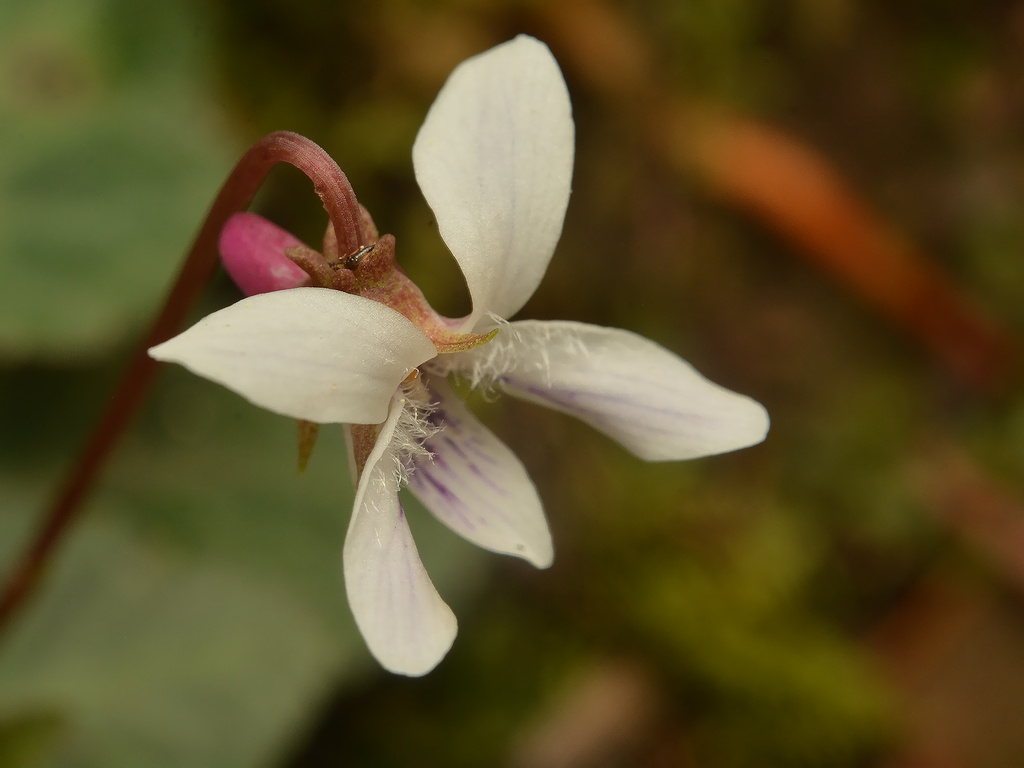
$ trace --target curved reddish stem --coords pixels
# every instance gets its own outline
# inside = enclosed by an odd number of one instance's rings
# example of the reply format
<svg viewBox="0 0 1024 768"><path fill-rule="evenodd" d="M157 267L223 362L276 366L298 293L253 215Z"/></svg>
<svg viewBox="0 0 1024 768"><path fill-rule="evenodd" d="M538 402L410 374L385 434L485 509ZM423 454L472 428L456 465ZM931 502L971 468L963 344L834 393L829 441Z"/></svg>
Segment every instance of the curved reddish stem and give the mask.
<svg viewBox="0 0 1024 768"><path fill-rule="evenodd" d="M313 183L314 189L322 201L334 228L340 253L345 254L354 252L369 244L363 238L360 224L362 215L358 201L346 176L334 160L320 146L295 132L279 131L270 134L251 147L246 156L257 150L265 164L260 181L275 163L287 162L303 172Z"/></svg>
<svg viewBox="0 0 1024 768"><path fill-rule="evenodd" d="M278 131L265 136L246 151L220 189L186 258L181 271L161 311L130 362L108 406L48 506L42 524L9 575L0 594L0 632L5 628L37 583L58 544L82 509L81 505L103 465L132 418L156 372L157 362L149 357L146 350L174 335L217 266L219 232L230 215L247 208L273 166L285 161L309 176L335 228L341 253L353 252L365 245L360 230L361 211L348 179L330 156L312 141L292 132Z"/></svg>

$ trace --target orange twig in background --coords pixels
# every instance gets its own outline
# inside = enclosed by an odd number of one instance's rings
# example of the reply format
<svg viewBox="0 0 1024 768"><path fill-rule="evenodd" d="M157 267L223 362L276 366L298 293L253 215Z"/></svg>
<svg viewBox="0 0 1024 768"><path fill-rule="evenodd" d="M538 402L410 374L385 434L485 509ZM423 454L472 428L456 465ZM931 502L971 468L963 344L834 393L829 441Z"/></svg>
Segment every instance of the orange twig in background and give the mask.
<svg viewBox="0 0 1024 768"><path fill-rule="evenodd" d="M1016 364L1017 351L1008 336L967 295L944 270L872 210L827 159L797 139L767 125L720 110L704 110L685 103L660 81L643 39L621 12L601 0L570 0L542 5L538 10L548 38L568 70L619 107L629 107L631 118L648 124L653 148L681 172L695 175L722 201L745 211L796 247L794 251L838 282L938 358L958 378L982 392L996 389L1008 380Z"/></svg>
<svg viewBox="0 0 1024 768"><path fill-rule="evenodd" d="M757 122L726 116L710 116L695 122L676 114L677 139L687 156L680 161L690 161L706 180L713 192L738 208L744 208L797 247L799 253L834 278L934 354L958 377L980 390L991 390L1006 382L1013 366L1014 350L1007 336L958 288L948 274L865 205L828 160L791 137Z"/></svg>

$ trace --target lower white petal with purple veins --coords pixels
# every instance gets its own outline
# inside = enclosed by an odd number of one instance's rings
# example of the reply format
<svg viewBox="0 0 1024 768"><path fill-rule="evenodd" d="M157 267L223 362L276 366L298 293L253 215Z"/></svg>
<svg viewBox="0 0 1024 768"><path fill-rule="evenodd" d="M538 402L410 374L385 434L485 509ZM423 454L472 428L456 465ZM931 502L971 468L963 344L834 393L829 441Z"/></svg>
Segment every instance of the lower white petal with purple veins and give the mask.
<svg viewBox="0 0 1024 768"><path fill-rule="evenodd" d="M456 617L437 593L420 559L398 496L399 478L392 442L405 401L400 390L392 399L390 412L366 464L358 487L343 554L345 582L349 603L357 624L371 652L383 667L393 672L413 676L423 675L435 667L451 647L457 632Z"/></svg>
<svg viewBox="0 0 1024 768"><path fill-rule="evenodd" d="M536 489L518 458L489 430L472 415L445 380L436 378L427 382L436 406L429 418L442 428L424 442L424 446L433 456L417 459L409 480L409 488L433 514L450 528L474 544L496 552L520 556L541 569L550 566L553 559L553 547L550 533Z"/></svg>
<svg viewBox="0 0 1024 768"><path fill-rule="evenodd" d="M489 373L499 387L509 394L577 417L613 438L641 458L652 461L688 459L735 450L763 441L770 423L764 407L752 399L712 383L674 353L647 339L628 331L565 321L520 321L505 325L493 343L507 347L503 350L487 350L489 345L462 355L469 377L481 379ZM474 357L497 362L493 371L473 370Z"/></svg>

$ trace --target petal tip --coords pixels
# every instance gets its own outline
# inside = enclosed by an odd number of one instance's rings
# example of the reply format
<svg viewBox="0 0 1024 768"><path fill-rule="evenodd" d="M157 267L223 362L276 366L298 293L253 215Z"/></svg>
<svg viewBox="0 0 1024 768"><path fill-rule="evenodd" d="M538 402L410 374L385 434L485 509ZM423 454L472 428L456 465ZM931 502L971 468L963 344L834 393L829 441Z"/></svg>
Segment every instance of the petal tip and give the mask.
<svg viewBox="0 0 1024 768"><path fill-rule="evenodd" d="M554 552L553 547L549 547L543 550L530 552L524 552L520 555L535 567L541 570L545 570L551 567L554 561Z"/></svg>
<svg viewBox="0 0 1024 768"><path fill-rule="evenodd" d="M175 360L170 351L175 346L171 343L175 340L173 338L168 340L147 349L147 355L153 359L162 362L174 362Z"/></svg>
<svg viewBox="0 0 1024 768"><path fill-rule="evenodd" d="M742 449L758 445L765 440L770 429L770 419L767 409L759 402L747 396L736 394L738 407L734 415L731 447L725 448L723 452Z"/></svg>
<svg viewBox="0 0 1024 768"><path fill-rule="evenodd" d="M421 677L427 674L437 667L450 650L457 635L457 620L449 608L450 624L447 634L438 634L433 637L432 642L417 649L415 653L392 654L383 649L379 649L369 646L371 653L381 666L389 672L410 677Z"/></svg>

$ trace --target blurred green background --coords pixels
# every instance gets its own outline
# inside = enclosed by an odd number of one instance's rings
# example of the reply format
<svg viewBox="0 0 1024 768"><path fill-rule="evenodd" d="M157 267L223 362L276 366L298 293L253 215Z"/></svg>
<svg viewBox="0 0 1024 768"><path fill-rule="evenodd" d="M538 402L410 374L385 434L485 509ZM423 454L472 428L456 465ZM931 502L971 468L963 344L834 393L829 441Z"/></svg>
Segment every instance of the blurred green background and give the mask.
<svg viewBox="0 0 1024 768"><path fill-rule="evenodd" d="M746 451L684 464L646 465L580 423L509 399L473 405L526 463L546 505L558 555L550 571L474 550L406 501L427 568L461 620L455 648L429 677L412 681L379 671L352 625L340 579L340 552L352 497L340 429L325 429L306 475L296 474L294 424L168 366L29 607L0 641L0 767L473 766L608 768L615 766L1002 768L1024 764L1024 400L1014 364L1024 318L1024 6L1019 0L562 0L361 0L1 0L0 5L0 569L6 572L154 314L217 188L246 145L280 127L305 133L336 157L381 230L397 235L399 260L442 313L466 312L465 286L414 183L409 151L417 128L443 80L458 61L524 31L547 41L567 76L578 131L574 188L563 237L545 281L519 317L564 318L633 329L680 353L712 379L764 402L774 423L766 443ZM254 208L316 245L326 218L306 178L276 170ZM217 276L195 317L239 298L225 275Z"/></svg>

